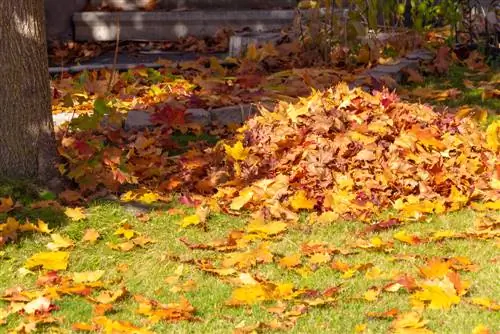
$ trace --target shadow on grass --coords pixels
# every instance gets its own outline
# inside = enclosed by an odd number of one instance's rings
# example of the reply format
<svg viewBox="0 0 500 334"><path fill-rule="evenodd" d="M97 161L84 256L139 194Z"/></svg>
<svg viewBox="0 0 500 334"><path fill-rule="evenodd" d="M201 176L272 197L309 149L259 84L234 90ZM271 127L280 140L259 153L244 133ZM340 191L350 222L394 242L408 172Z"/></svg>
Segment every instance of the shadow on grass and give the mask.
<svg viewBox="0 0 500 334"><path fill-rule="evenodd" d="M0 179L0 198L10 197L15 203L13 209L7 212L0 213L0 224L4 222L7 217L14 217L21 223L28 221L35 223L40 220L48 224L50 228L60 227L68 223L68 220L62 209L54 205L50 205L49 201L53 201L58 198L55 194L28 181L19 181ZM43 202L47 203L45 206ZM30 234L23 234L23 236Z"/></svg>

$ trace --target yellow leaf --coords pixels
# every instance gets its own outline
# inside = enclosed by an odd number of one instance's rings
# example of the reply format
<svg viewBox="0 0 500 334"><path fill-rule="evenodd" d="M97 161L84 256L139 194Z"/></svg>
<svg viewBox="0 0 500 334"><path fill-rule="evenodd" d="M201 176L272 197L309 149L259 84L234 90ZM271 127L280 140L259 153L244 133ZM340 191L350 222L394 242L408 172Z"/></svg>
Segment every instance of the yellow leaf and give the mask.
<svg viewBox="0 0 500 334"><path fill-rule="evenodd" d="M151 204L158 201L159 197L158 194L156 194L152 192L147 192L149 193L142 194L138 199L139 202L146 204Z"/></svg>
<svg viewBox="0 0 500 334"><path fill-rule="evenodd" d="M421 315L416 312L405 313L400 315L393 321L391 325L392 333L399 334L432 334L433 332L425 328L428 321L421 319Z"/></svg>
<svg viewBox="0 0 500 334"><path fill-rule="evenodd" d="M278 234L282 232L287 228L287 224L283 222L277 221L272 222L265 224L259 221L252 221L247 227L247 231L250 233L260 233L268 235L274 235Z"/></svg>
<svg viewBox="0 0 500 334"><path fill-rule="evenodd" d="M41 220L38 220L37 223L37 230L42 233L47 233L47 234L52 232L52 230L48 228L48 224L47 224Z"/></svg>
<svg viewBox="0 0 500 334"><path fill-rule="evenodd" d="M83 208L79 207L75 207L77 208L67 208L65 211L65 215L74 221L78 221L86 218L86 216L84 212L83 213Z"/></svg>
<svg viewBox="0 0 500 334"><path fill-rule="evenodd" d="M500 145L500 120L496 120L489 125L486 131L486 139L487 147L494 152L498 152Z"/></svg>
<svg viewBox="0 0 500 334"><path fill-rule="evenodd" d="M455 288L453 284L449 279L445 278L444 280L438 281L427 281L421 284L422 291L416 292L413 296L414 300L420 301L429 302L429 309L449 309L452 305L460 303L460 298L457 294Z"/></svg>
<svg viewBox="0 0 500 334"><path fill-rule="evenodd" d="M193 225L197 225L201 223L201 220L199 216L195 214L193 215L187 216L182 219L181 226L183 228Z"/></svg>
<svg viewBox="0 0 500 334"><path fill-rule="evenodd" d="M317 217L316 221L321 224L328 224L337 221L339 218L339 214L335 212L331 211L326 211Z"/></svg>
<svg viewBox="0 0 500 334"><path fill-rule="evenodd" d="M311 264L323 264L328 262L331 260L331 256L329 254L325 253L315 253L310 257L309 262Z"/></svg>
<svg viewBox="0 0 500 334"><path fill-rule="evenodd" d="M375 301L377 300L380 293L380 290L376 288L370 288L363 295L365 300L370 301Z"/></svg>
<svg viewBox="0 0 500 334"><path fill-rule="evenodd" d="M418 237L411 235L410 235L405 231L398 231L398 232L393 235L393 236L395 239L412 245L417 244L421 241L420 240Z"/></svg>
<svg viewBox="0 0 500 334"><path fill-rule="evenodd" d="M82 240L83 241L89 242L90 244L94 244L100 236L99 232L97 230L93 229L87 229L85 232L83 237Z"/></svg>
<svg viewBox="0 0 500 334"><path fill-rule="evenodd" d="M313 209L317 202L315 199L308 199L304 190L298 190L290 199L290 204L292 208L296 211L298 211L301 209L306 209L308 210Z"/></svg>
<svg viewBox="0 0 500 334"><path fill-rule="evenodd" d="M367 324L365 323L361 324L357 324L354 329L355 331L355 333L363 333L365 332L367 328Z"/></svg>
<svg viewBox="0 0 500 334"><path fill-rule="evenodd" d="M483 324L479 324L473 329L472 334L489 334L491 333L489 329L484 325Z"/></svg>
<svg viewBox="0 0 500 334"><path fill-rule="evenodd" d="M95 282L97 281L103 276L104 272L103 270L96 270L98 271L88 272L80 272L74 273L72 274L73 280L76 283L82 283Z"/></svg>
<svg viewBox="0 0 500 334"><path fill-rule="evenodd" d="M69 256L68 252L55 251L57 252L42 252L35 254L26 261L25 267L29 269L40 266L48 270L64 270L67 268Z"/></svg>
<svg viewBox="0 0 500 334"><path fill-rule="evenodd" d="M114 235L124 235L122 236L129 240L137 234L137 232L129 228L127 227L129 226L124 226L126 227L121 227L117 229L114 233Z"/></svg>
<svg viewBox="0 0 500 334"><path fill-rule="evenodd" d="M380 277L382 272L381 269L375 266L373 267L368 269L365 274L365 278L371 280L372 280L376 279Z"/></svg>
<svg viewBox="0 0 500 334"><path fill-rule="evenodd" d="M238 211L246 204L251 200L254 194L253 190L250 187L246 187L239 192L239 196L233 199L230 205L230 209L236 211Z"/></svg>
<svg viewBox="0 0 500 334"><path fill-rule="evenodd" d="M74 246L74 242L71 239L63 237L59 234L51 234L51 237L53 241L47 244L47 248L54 251L67 248Z"/></svg>
<svg viewBox="0 0 500 334"><path fill-rule="evenodd" d="M425 277L430 279L439 278L443 278L450 270L451 265L449 262L440 260L439 258L436 258L429 260L426 265L419 268L421 274Z"/></svg>
<svg viewBox="0 0 500 334"><path fill-rule="evenodd" d="M225 150L227 155L234 159L235 160L244 160L248 157L249 153L249 149L245 149L241 141L237 141L232 147L229 145L224 145Z"/></svg>
<svg viewBox="0 0 500 334"><path fill-rule="evenodd" d="M281 258L279 262L279 265L286 268L290 268L295 267L301 264L301 255L300 253L297 253Z"/></svg>
<svg viewBox="0 0 500 334"><path fill-rule="evenodd" d="M248 285L235 289L232 293L230 300L228 301L228 305L249 305L257 303L263 301L270 299L270 291L264 288L264 286L260 284L256 285Z"/></svg>

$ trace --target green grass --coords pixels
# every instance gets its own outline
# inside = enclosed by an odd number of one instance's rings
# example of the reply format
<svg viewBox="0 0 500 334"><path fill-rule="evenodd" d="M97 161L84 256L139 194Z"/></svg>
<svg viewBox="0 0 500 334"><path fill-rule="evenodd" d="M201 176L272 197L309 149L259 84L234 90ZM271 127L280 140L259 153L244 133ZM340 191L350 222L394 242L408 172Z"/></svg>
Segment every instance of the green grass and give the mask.
<svg viewBox="0 0 500 334"><path fill-rule="evenodd" d="M220 259L224 254L208 251L189 251L178 239L183 236L194 242L206 242L225 237L231 230L244 228L246 219L216 213L209 218L206 231L197 227L179 228L180 215L171 215L164 211L152 212L149 222L140 222L134 214L118 203L108 202L95 202L88 207L88 219L76 222L62 221L60 216L43 216L54 231L72 239L77 245L71 252L68 272L105 270L104 280L120 281L133 295L138 294L167 303L177 301L182 294L196 307L200 322L159 323L152 325L134 311L137 305L130 297L115 304L116 311L110 318L130 321L137 325L146 326L158 333L231 333L238 324L252 325L261 321L270 321L274 317L262 307L273 303L243 307L229 307L225 305L231 294L233 286L186 263L180 281L193 280L196 284L194 290L183 293L172 293L166 281L182 264L172 259L173 255L185 258L201 258ZM417 277L418 267L426 261L418 257L402 261L392 261L391 257L397 254L420 255L426 258L437 256L442 257L465 256L478 266L478 272L461 272L461 277L473 282L468 295L456 306L448 310L424 310L423 317L429 321L428 327L437 333L470 333L478 324L484 324L494 331L498 329L500 314L467 304L464 300L474 296L484 296L498 301L500 297L500 286L495 282L500 275L500 267L492 262L498 255L498 248L493 240L447 240L417 245L407 245L395 240L394 251L389 254L359 249L359 253L345 256L336 254L333 259L353 264L371 263L381 269L383 275L395 270ZM311 307L307 314L299 318L291 333L314 333L321 330L331 333L353 332L356 324L367 323L369 333L384 333L390 327L390 320L370 320L364 315L370 311L384 311L394 307L406 312L411 309L408 294L404 292L390 293L384 291L376 302L368 302L361 297L370 286L383 286L389 279L367 280L362 272L349 279L342 278L340 273L324 264L304 277L293 270L286 270L275 264L266 264L250 269L250 273L275 282L290 282L299 288L320 289L341 285L342 289L334 306ZM271 249L277 260L282 256L300 252L302 244L309 241L322 241L338 247L345 247L357 239L356 234L367 226L356 222L337 222L327 226L311 226L304 222L290 227L288 232L271 240ZM45 245L50 241L49 235L27 234L17 242L6 246L0 264L0 290L15 286L33 287L37 275L19 276L18 271L29 257L38 252L47 250ZM436 230L449 230L462 231L471 228L476 214L470 210L433 218L427 222L409 224L399 229L424 235ZM62 328L69 329L74 322L90 322L92 317L91 304L80 297L64 297L55 302L60 309L54 314L63 318ZM113 233L126 220L137 231L158 241L144 249L135 249L129 252L121 252L109 249L105 243L120 241ZM102 238L94 246L80 242L87 228L94 228L100 232ZM0 332L15 328L20 318L12 315ZM384 240L391 240L395 229L366 236L379 236ZM121 273L116 267L127 263L129 270ZM174 203L174 207L184 209L187 215L192 211ZM27 216L21 209L16 215ZM37 214L30 211L30 218Z"/></svg>
<svg viewBox="0 0 500 334"><path fill-rule="evenodd" d="M432 101L434 100L424 101L433 104L445 106L453 108L459 107L464 105L477 106L491 110L491 117L497 117L500 110L500 98L489 98L483 99L482 95L485 89L482 83L498 81L498 77L500 73L497 68L491 68L490 72L484 74L471 71L465 67L454 64L452 64L446 76L426 76L423 84L411 84L404 86L409 90L419 87L429 88L439 90L444 90L454 88L459 90L463 93L456 98L450 98L443 101ZM474 88L468 89L464 83L464 79L473 82ZM496 84L496 89L500 88L500 85Z"/></svg>

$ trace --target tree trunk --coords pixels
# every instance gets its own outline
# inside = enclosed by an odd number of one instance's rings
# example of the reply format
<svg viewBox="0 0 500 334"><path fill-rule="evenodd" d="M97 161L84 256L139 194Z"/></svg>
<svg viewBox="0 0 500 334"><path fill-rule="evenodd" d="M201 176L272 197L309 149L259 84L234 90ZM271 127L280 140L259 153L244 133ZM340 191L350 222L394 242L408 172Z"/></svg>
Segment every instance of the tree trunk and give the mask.
<svg viewBox="0 0 500 334"><path fill-rule="evenodd" d="M51 105L50 82L48 71L48 60L46 44L44 9L44 0L0 0L0 158L0 177L7 178L23 178L36 179L42 182L47 182L54 179L57 175L55 167L56 149L54 135L54 128L51 113Z"/></svg>

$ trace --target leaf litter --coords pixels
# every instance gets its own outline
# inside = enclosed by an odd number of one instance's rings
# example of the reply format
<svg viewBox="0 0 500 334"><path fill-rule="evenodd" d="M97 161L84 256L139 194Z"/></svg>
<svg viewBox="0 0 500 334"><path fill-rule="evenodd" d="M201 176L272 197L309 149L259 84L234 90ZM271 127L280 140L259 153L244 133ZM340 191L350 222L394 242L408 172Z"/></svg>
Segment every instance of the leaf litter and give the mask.
<svg viewBox="0 0 500 334"><path fill-rule="evenodd" d="M237 324L234 332L264 332L270 329L289 329L312 308L347 302L337 295L343 292L343 284L322 290L300 287L288 282L274 282L256 273L263 266L273 263L304 277L324 266L338 271L343 282L359 277L375 282L384 279L384 285L373 285L355 298L367 303L374 302L388 293L404 293L413 309L410 313L395 309L365 314L367 319L392 319L390 330L395 333L431 333L421 313L426 309L447 310L463 302L485 310L498 311L498 303L489 297L468 297L472 282L462 279L459 272L473 272L478 269L468 258L418 258L426 262L415 273L385 272L371 263L342 262L334 257L372 251L392 254L395 242L414 245L452 239L498 239L498 220L500 172L498 160L500 124L496 120L484 131L469 116L477 113L464 110L457 116L439 112L426 105L405 103L386 89L371 94L359 89L349 89L344 82L330 89L330 85L350 76L347 72L306 69L288 69L263 77L262 63L271 55L279 57L281 50L250 48L249 54L236 66L238 86L231 86L226 76L232 72L213 59L166 67L165 72L139 69L123 73L112 90L130 98L109 102L98 98L110 77L105 71L84 73L79 77L83 87L72 86L78 77L63 77L54 84L54 110L72 108L84 116L73 124L68 136L60 137L59 153L68 161L59 168L80 185L79 191L69 190L61 194L61 201L73 205L82 205L88 195L104 186L109 191L119 191L123 185L141 184L141 188L122 193L122 200L151 204L158 201L171 202L170 191L182 192L181 202L196 207L195 214L187 215L181 210L180 228L207 228L211 214L221 212L252 217L245 228L231 231L225 239L194 243L185 238L180 240L188 249L216 252L200 261L187 257L171 259L216 276L222 283L234 286L226 307L244 307L255 304L264 304L275 318L252 325ZM178 301L165 304L141 295L132 296L121 282L101 281L106 271L64 273L71 258L69 251L83 243L86 247L100 242L101 230L87 229L80 243L51 231L43 221L21 223L11 217L0 228L0 245L17 240L19 232L36 232L50 234L49 252L34 253L26 262L26 270L41 268L35 289L12 288L5 291L1 297L8 305L0 310L0 325L14 312L24 318L17 331L29 332L44 324L59 324L62 320L51 315L61 295L74 295L94 304L94 316L89 323L74 323L73 330L121 333L151 333L151 325L160 321L203 321L192 304L181 295ZM194 146L186 153L174 159L168 156L172 128L200 131L183 123L186 106L207 107L246 102L265 102L273 99L283 99L272 108L261 107L261 115L251 119L232 136L207 149ZM329 224L341 220L359 220L368 224L355 241L338 247L326 243L306 241L291 255L276 254L272 245L301 223L300 217L306 211L310 226ZM399 230L386 240L372 234L426 220L429 215L455 211L471 207L480 215L474 227L464 231L434 231L425 235ZM129 132L100 125L99 116L141 105L156 105L151 111L158 126L141 131ZM113 250L131 251L155 242L125 222L113 234L124 242L106 244ZM108 318L115 304L132 298L138 305L136 312L149 320L146 328ZM180 280L183 273L166 279L172 293L192 291L196 282ZM68 219L84 221L88 216L81 207L64 209ZM0 214L16 212L14 201L8 196L0 201ZM434 71L447 71L446 52L440 48ZM393 256L393 261L405 261L419 257L405 254ZM408 72L411 81L421 82L420 73ZM244 95L245 84L255 89L254 94ZM392 216L382 220L377 217L390 210ZM367 325L361 324L355 327L363 332ZM183 75L197 84L198 90Z"/></svg>

